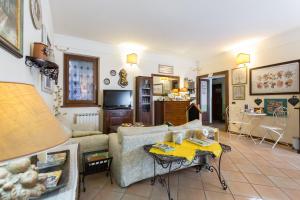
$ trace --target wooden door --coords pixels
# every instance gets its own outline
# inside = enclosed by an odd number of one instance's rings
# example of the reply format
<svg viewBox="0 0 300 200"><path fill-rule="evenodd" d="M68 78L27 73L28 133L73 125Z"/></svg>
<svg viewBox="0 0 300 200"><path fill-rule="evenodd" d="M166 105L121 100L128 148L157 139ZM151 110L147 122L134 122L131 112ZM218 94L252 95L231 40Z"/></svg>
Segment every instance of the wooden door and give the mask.
<svg viewBox="0 0 300 200"><path fill-rule="evenodd" d="M210 121L210 109L209 105L210 99L210 89L209 91L210 85L210 80L208 79L200 79L199 86L199 98L200 106L202 117L202 124L204 125L208 125Z"/></svg>

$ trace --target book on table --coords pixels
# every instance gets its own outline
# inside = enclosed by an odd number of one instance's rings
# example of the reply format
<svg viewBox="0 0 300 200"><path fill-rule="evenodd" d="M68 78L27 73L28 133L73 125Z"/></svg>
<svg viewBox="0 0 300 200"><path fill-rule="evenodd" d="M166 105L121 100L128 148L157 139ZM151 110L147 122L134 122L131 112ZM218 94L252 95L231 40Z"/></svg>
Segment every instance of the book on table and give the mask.
<svg viewBox="0 0 300 200"><path fill-rule="evenodd" d="M87 156L86 159L88 162L92 162L105 159L109 158L109 152L96 152L98 153L94 153Z"/></svg>
<svg viewBox="0 0 300 200"><path fill-rule="evenodd" d="M208 139L201 139L193 138L189 138L186 140L194 144L202 146L209 146L215 143L218 143L214 140Z"/></svg>
<svg viewBox="0 0 300 200"><path fill-rule="evenodd" d="M159 149L165 152L168 152L176 150L175 149L175 148L170 146L166 144L156 144L151 147Z"/></svg>
<svg viewBox="0 0 300 200"><path fill-rule="evenodd" d="M46 162L40 161L40 159L37 163L37 167L40 169L44 169L50 167L61 165L65 163L67 154L65 153L67 152L64 152L60 153L55 153L47 154Z"/></svg>

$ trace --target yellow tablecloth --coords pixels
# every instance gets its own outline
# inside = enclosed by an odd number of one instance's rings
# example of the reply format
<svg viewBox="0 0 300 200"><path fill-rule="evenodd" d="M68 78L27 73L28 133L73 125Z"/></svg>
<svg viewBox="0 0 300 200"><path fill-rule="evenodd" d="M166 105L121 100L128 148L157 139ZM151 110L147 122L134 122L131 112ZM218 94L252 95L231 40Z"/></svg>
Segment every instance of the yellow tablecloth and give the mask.
<svg viewBox="0 0 300 200"><path fill-rule="evenodd" d="M156 148L151 148L150 151L152 153L162 155L167 155L179 157L183 157L187 159L188 161L192 161L194 158L196 154L196 150L206 151L211 152L217 157L219 157L221 155L222 149L219 143L217 143L217 142L209 146L202 146L194 144L185 140L184 140L182 144L181 145L173 143L174 142L165 142L162 144L166 144L175 148L175 150L174 151L166 152Z"/></svg>

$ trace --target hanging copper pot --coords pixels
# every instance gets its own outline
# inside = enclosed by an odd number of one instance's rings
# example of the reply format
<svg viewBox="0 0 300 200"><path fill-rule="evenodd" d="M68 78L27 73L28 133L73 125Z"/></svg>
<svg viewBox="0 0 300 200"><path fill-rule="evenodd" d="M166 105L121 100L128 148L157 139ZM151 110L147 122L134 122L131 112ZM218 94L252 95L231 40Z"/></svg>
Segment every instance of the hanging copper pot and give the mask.
<svg viewBox="0 0 300 200"><path fill-rule="evenodd" d="M33 54L32 56L39 59L46 60L48 59L49 53L48 46L42 43L36 42L35 41L33 48Z"/></svg>

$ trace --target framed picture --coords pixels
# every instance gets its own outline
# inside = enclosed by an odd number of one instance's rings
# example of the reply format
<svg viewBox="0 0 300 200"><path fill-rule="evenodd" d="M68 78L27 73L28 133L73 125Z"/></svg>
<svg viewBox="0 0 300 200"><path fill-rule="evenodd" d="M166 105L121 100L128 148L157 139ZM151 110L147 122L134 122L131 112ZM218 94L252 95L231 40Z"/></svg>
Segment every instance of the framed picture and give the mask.
<svg viewBox="0 0 300 200"><path fill-rule="evenodd" d="M245 85L234 85L233 88L233 100L245 100Z"/></svg>
<svg viewBox="0 0 300 200"><path fill-rule="evenodd" d="M247 67L244 67L240 68L232 69L232 85L247 84Z"/></svg>
<svg viewBox="0 0 300 200"><path fill-rule="evenodd" d="M300 93L299 70L299 66L300 60L286 62L250 69L250 95L264 95L285 94L298 94Z"/></svg>
<svg viewBox="0 0 300 200"><path fill-rule="evenodd" d="M159 73L166 74L174 74L174 67L173 66L163 65L159 65Z"/></svg>
<svg viewBox="0 0 300 200"><path fill-rule="evenodd" d="M0 45L14 55L19 58L23 58L23 0L0 0L0 17L1 21L0 26Z"/></svg>
<svg viewBox="0 0 300 200"><path fill-rule="evenodd" d="M153 84L153 95L155 96L159 96L163 95L163 84L161 83L159 84Z"/></svg>
<svg viewBox="0 0 300 200"><path fill-rule="evenodd" d="M64 106L69 107L89 107L98 106L98 68L99 58L95 57L79 55L69 54L64 54Z"/></svg>
<svg viewBox="0 0 300 200"><path fill-rule="evenodd" d="M41 90L44 92L51 94L53 93L53 86L52 81L49 77L42 75L41 76Z"/></svg>
<svg viewBox="0 0 300 200"><path fill-rule="evenodd" d="M282 107L286 107L287 109L287 99L264 99L264 111L267 115L268 116L273 116L273 113L275 109L282 106Z"/></svg>

